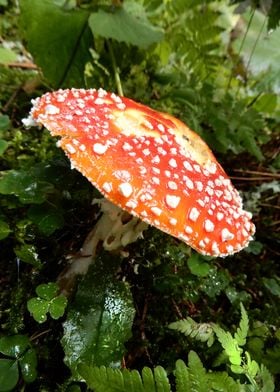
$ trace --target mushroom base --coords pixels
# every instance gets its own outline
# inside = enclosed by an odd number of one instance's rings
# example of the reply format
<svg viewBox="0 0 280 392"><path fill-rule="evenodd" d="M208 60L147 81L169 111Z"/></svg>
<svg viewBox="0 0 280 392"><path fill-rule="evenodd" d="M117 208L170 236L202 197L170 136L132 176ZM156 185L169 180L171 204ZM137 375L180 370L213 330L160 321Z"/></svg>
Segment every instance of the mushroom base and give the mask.
<svg viewBox="0 0 280 392"><path fill-rule="evenodd" d="M131 243L135 242L138 238L142 238L142 232L148 228L148 224L142 221L138 218L131 215L103 197L102 199L94 199L92 204L99 204L102 215L94 227L87 236L79 252L75 255L69 258L69 264L59 276L58 281L60 287L63 292L67 294L71 291L77 276L86 274L91 263L93 263L97 250L100 245L107 251L119 251Z"/></svg>

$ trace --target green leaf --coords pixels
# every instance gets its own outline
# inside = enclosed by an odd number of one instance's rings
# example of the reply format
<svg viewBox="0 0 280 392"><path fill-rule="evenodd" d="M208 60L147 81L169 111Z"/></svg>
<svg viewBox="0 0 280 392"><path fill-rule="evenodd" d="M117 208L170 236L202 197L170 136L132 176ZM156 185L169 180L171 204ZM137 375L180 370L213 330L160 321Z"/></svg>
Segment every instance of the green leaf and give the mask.
<svg viewBox="0 0 280 392"><path fill-rule="evenodd" d="M28 301L27 304L27 308L33 317L38 323L42 323L46 321L47 320L47 316L46 315L49 309L49 304L46 300L36 297L38 298L33 298Z"/></svg>
<svg viewBox="0 0 280 392"><path fill-rule="evenodd" d="M5 152L8 147L10 143L2 139L0 139L0 156L2 156L4 152Z"/></svg>
<svg viewBox="0 0 280 392"><path fill-rule="evenodd" d="M192 254L188 260L188 266L192 274L198 276L204 277L208 275L209 272L211 267L210 266L205 260L202 256L197 253L192 253Z"/></svg>
<svg viewBox="0 0 280 392"><path fill-rule="evenodd" d="M4 221L0 220L0 240L1 240L7 237L11 231L8 224Z"/></svg>
<svg viewBox="0 0 280 392"><path fill-rule="evenodd" d="M135 370L131 371L126 369L121 370L117 369L107 368L103 366L99 367L90 367L86 365L79 365L78 370L82 377L86 380L87 386L94 390L96 392L170 392L171 390L170 384L166 372L162 367L158 366L155 368L153 373L151 369L146 367L142 370L142 378L139 372Z"/></svg>
<svg viewBox="0 0 280 392"><path fill-rule="evenodd" d="M92 43L92 38L88 24L88 19L89 13L81 9L66 10L51 1L20 0L21 16L20 22L23 35L27 43L28 48L37 63L42 70L44 75L55 88L62 86L71 87L84 87L84 71L85 65L90 59L90 55L88 49Z"/></svg>
<svg viewBox="0 0 280 392"><path fill-rule="evenodd" d="M0 114L0 132L5 131L7 131L9 129L10 125L10 120L8 115L4 115Z"/></svg>
<svg viewBox="0 0 280 392"><path fill-rule="evenodd" d="M14 251L16 255L20 260L24 262L32 265L37 268L41 268L42 264L39 258L38 254L34 245L24 244L20 246L15 248Z"/></svg>
<svg viewBox="0 0 280 392"><path fill-rule="evenodd" d="M188 317L186 319L180 320L176 322L169 324L169 328L179 331L185 335L186 336L190 336L190 337L202 342L207 342L207 346L209 347L213 344L214 340L214 335L212 325L207 323L199 323L195 322L192 318Z"/></svg>
<svg viewBox="0 0 280 392"><path fill-rule="evenodd" d="M2 47L0 47L0 64L8 64L17 60L17 54L10 49Z"/></svg>
<svg viewBox="0 0 280 392"><path fill-rule="evenodd" d="M280 297L280 281L278 281L274 278L263 278L263 282L266 289L274 295Z"/></svg>
<svg viewBox="0 0 280 392"><path fill-rule="evenodd" d="M269 114L271 114L275 111L277 104L278 99L277 98L277 94L267 93L265 94L264 94L257 100L253 106L257 111Z"/></svg>
<svg viewBox="0 0 280 392"><path fill-rule="evenodd" d="M117 259L110 255L103 255L102 259L98 258L88 273L80 283L75 300L69 306L66 322L64 324L64 335L62 341L65 353L65 362L70 367L75 378L78 376L76 367L79 362L89 365L111 365L115 367L119 365L125 350L124 343L129 337L131 333L131 328L134 316L134 309L130 291L128 287L124 282L120 282L116 280L115 274L119 264Z"/></svg>
<svg viewBox="0 0 280 392"><path fill-rule="evenodd" d="M36 353L34 349L30 349L19 359L19 363L21 371L22 376L25 382L30 383L34 381L37 377L37 369L36 371L37 363L37 358Z"/></svg>
<svg viewBox="0 0 280 392"><path fill-rule="evenodd" d="M54 188L53 185L36 177L35 173L24 171L9 170L0 180L0 194L9 195L14 195L18 197L22 203L36 203L40 204L48 197L48 193L52 192Z"/></svg>
<svg viewBox="0 0 280 392"><path fill-rule="evenodd" d="M52 300L50 303L49 308L49 312L52 318L56 320L63 316L65 309L67 305L67 299L65 296L61 295Z"/></svg>
<svg viewBox="0 0 280 392"><path fill-rule="evenodd" d="M106 12L100 9L96 13L92 13L89 19L89 25L94 35L98 35L104 38L110 38L140 47L145 48L152 44L160 41L163 37L163 32L158 28L152 25L143 14L139 14L138 10L128 9L125 1L123 7L116 8L111 12Z"/></svg>
<svg viewBox="0 0 280 392"><path fill-rule="evenodd" d="M274 392L275 390L275 386L273 378L271 374L266 367L262 364L261 364L258 375L261 379L263 385L262 390L262 392Z"/></svg>
<svg viewBox="0 0 280 392"><path fill-rule="evenodd" d="M29 340L26 336L22 335L15 335L13 336L5 336L1 338L0 339L0 352L5 355L8 356L12 357L17 358L29 347Z"/></svg>
<svg viewBox="0 0 280 392"><path fill-rule="evenodd" d="M55 297L58 291L58 286L57 284L53 282L50 282L46 284L42 284L36 287L36 291L37 295L43 299L50 301L51 300Z"/></svg>
<svg viewBox="0 0 280 392"><path fill-rule="evenodd" d="M17 362L15 360L1 359L0 360L0 392L2 392L11 391L16 385L18 381L19 375Z"/></svg>
<svg viewBox="0 0 280 392"><path fill-rule="evenodd" d="M271 85L275 90L276 94L280 86L280 75L279 71L280 55L279 47L280 33L280 28L278 28L273 31L267 31L266 26L266 16L262 13L258 11L255 11L250 27L246 35L246 38L242 46L241 55L244 60L246 66L249 61L249 70L256 75L266 71L267 77L274 75L273 80L271 80ZM242 25L242 31L238 40L234 44L235 49L238 51L244 36L250 16L250 13L243 14L245 21Z"/></svg>
<svg viewBox="0 0 280 392"><path fill-rule="evenodd" d="M35 205L31 206L28 212L28 216L32 222L36 224L41 233L47 236L51 235L56 230L60 228L64 225L64 219L61 211L57 208L47 205Z"/></svg>
<svg viewBox="0 0 280 392"><path fill-rule="evenodd" d="M232 365L236 365L240 366L242 361L241 355L242 351L238 346L238 342L234 339L230 333L225 331L217 325L213 325L214 332L216 333L218 339L225 351Z"/></svg>
<svg viewBox="0 0 280 392"><path fill-rule="evenodd" d="M193 351L190 351L188 357L188 364L190 375L191 387L191 391L196 392L208 392L209 390L208 379L207 374L200 359L197 354Z"/></svg>
<svg viewBox="0 0 280 392"><path fill-rule="evenodd" d="M239 326L237 330L234 335L234 337L236 340L239 346L244 346L246 343L246 339L248 334L249 328L249 321L247 313L242 303L240 304L241 310L241 318Z"/></svg>
<svg viewBox="0 0 280 392"><path fill-rule="evenodd" d="M176 381L176 392L181 392L190 391L191 389L191 385L190 380L189 371L185 363L181 360L177 360L176 363L176 367L174 373L174 374Z"/></svg>

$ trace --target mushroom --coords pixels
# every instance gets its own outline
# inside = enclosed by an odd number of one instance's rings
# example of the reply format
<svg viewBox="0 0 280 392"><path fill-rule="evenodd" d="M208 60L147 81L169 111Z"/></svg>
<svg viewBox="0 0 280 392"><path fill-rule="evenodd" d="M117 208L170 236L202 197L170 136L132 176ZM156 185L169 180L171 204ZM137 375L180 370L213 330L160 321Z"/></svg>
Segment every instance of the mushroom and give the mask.
<svg viewBox="0 0 280 392"><path fill-rule="evenodd" d="M255 226L251 221L252 215L243 209L241 197L205 142L185 124L168 114L159 112L125 97L121 97L100 89L67 89L48 93L34 100L29 118L22 121L27 125L43 125L55 136L59 136L58 146L62 148L71 161L72 166L81 172L111 203L100 202L102 211L108 214L103 223L90 234L83 247L84 257L87 253L91 259L96 249L97 238L106 243L108 248L129 243L139 237L146 226L143 222L153 226L183 241L202 254L216 257L232 255L247 246L255 231ZM121 228L129 225L128 233L124 234ZM133 218L129 218L128 212Z"/></svg>

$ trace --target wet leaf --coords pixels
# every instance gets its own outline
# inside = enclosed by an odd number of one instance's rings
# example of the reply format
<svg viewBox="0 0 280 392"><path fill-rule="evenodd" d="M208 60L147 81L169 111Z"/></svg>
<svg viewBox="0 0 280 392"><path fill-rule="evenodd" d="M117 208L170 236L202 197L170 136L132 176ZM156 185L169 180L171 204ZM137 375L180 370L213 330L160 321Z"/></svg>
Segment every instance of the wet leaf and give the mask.
<svg viewBox="0 0 280 392"><path fill-rule="evenodd" d="M62 227L64 223L62 212L57 208L48 205L42 206L35 205L29 208L28 215L32 222L36 224L41 233L47 236L51 235L54 231Z"/></svg>
<svg viewBox="0 0 280 392"><path fill-rule="evenodd" d="M27 308L33 317L38 323L42 323L46 321L47 319L47 314L49 306L48 302L41 298L36 297L38 298L33 298L28 301L27 304Z"/></svg>
<svg viewBox="0 0 280 392"><path fill-rule="evenodd" d="M87 24L89 13L80 9L70 10L66 10L52 2L32 0L20 0L21 14L21 23L22 33L27 42L28 48L32 54L36 62L42 70L44 75L53 86L84 87L84 69L85 65L90 59L88 48L91 46L92 37Z"/></svg>
<svg viewBox="0 0 280 392"><path fill-rule="evenodd" d="M207 276L209 272L211 267L210 266L198 253L193 253L189 259L188 260L188 265L192 274L203 277Z"/></svg>
<svg viewBox="0 0 280 392"><path fill-rule="evenodd" d="M14 195L18 197L22 203L42 203L47 197L48 193L53 192L53 185L45 181L40 180L39 178L35 176L35 173L24 171L9 170L0 180L0 194L9 195Z"/></svg>
<svg viewBox="0 0 280 392"><path fill-rule="evenodd" d="M30 349L20 358L19 363L20 367L22 376L25 382L29 383L34 381L36 379L37 375L37 369L36 371L37 363L37 358L36 353L34 349Z"/></svg>
<svg viewBox="0 0 280 392"><path fill-rule="evenodd" d="M96 366L106 365L115 367L120 365L121 359L125 351L124 343L129 337L131 333L131 328L134 316L134 309L130 291L127 285L123 282L117 281L115 274L120 262L110 255L107 255L97 260L80 284L74 301L70 306L67 319L64 325L64 335L62 341L65 353L65 362L71 369L73 376L78 379L77 367L78 363Z"/></svg>
<svg viewBox="0 0 280 392"><path fill-rule="evenodd" d="M26 336L22 335L15 335L13 336L7 336L0 338L0 352L3 354L8 356L17 358L18 357L28 348L29 344L29 340Z"/></svg>
<svg viewBox="0 0 280 392"><path fill-rule="evenodd" d="M58 287L56 283L52 282L50 282L46 284L42 284L38 286L37 285L36 291L37 295L43 299L48 300L49 300L53 299L56 295L58 291Z"/></svg>
<svg viewBox="0 0 280 392"><path fill-rule="evenodd" d="M96 13L92 13L89 19L89 25L94 35L98 35L105 38L111 38L123 42L141 47L146 47L152 44L160 41L163 37L163 32L158 28L152 25L144 15L142 10L139 16L139 10L131 8L130 10L126 8L126 2L123 7L115 8L113 12L105 12L101 9Z"/></svg>
<svg viewBox="0 0 280 392"><path fill-rule="evenodd" d="M63 316L65 309L67 305L67 299L65 296L59 295L61 296L58 296L51 301L49 307L49 312L52 318L54 319L58 319Z"/></svg>
<svg viewBox="0 0 280 392"><path fill-rule="evenodd" d="M12 390L16 385L19 377L18 366L17 362L15 360L1 359L0 360L0 392L4 392Z"/></svg>
<svg viewBox="0 0 280 392"><path fill-rule="evenodd" d="M38 254L34 245L24 244L20 246L15 248L15 253L18 258L22 261L29 264L33 265L35 267L40 268L42 265L41 260L40 262Z"/></svg>

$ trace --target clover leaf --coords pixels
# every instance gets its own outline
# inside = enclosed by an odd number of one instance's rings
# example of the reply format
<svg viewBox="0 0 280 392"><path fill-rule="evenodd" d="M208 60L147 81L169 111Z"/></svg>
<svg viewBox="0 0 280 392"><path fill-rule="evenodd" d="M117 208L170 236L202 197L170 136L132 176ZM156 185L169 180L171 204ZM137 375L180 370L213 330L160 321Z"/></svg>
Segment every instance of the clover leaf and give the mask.
<svg viewBox="0 0 280 392"><path fill-rule="evenodd" d="M2 354L2 358L0 358L0 392L11 391L17 384L19 380L19 374L21 374L24 381L31 384L37 377L37 372L36 368L37 364L37 358L35 350L32 347L28 338L23 335L15 335L13 336L5 336L0 339L0 353Z"/></svg>
<svg viewBox="0 0 280 392"><path fill-rule="evenodd" d="M67 305L67 299L64 295L58 294L58 288L57 284L53 282L48 282L50 283L38 285L36 289L36 294L39 296L30 299L27 304L27 308L32 315L35 320L39 323L44 323L47 319L47 313L49 313L52 318L56 320L62 316L63 316L65 309Z"/></svg>

